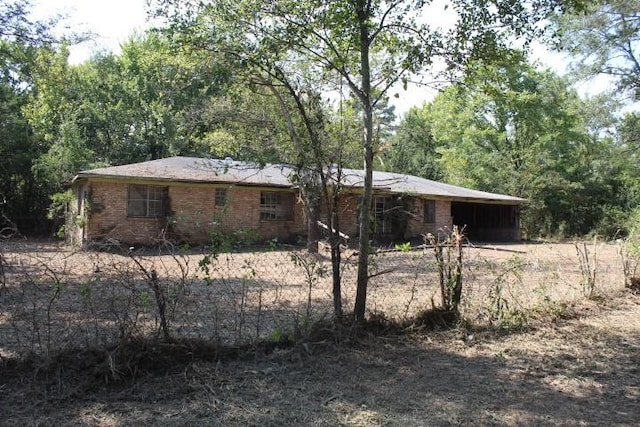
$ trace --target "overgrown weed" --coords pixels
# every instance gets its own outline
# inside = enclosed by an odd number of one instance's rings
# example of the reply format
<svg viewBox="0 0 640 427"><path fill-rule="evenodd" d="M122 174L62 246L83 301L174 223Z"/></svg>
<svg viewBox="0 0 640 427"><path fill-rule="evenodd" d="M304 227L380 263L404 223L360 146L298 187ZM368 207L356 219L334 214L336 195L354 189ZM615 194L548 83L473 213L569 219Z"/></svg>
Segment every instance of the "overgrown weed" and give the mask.
<svg viewBox="0 0 640 427"><path fill-rule="evenodd" d="M19 342L24 347L14 357L33 361L31 368L55 376L61 369L71 373L69 354L87 354L88 372L98 372L94 380L103 383L132 381L146 372L154 372L150 365L179 367L200 360L258 357L277 349L308 352L316 345L347 345L364 337L401 336L405 334L429 334L433 331L453 330L463 332L486 329L503 333L514 333L575 316L572 303L550 298L547 283L539 284L534 300L524 301L532 286L527 282L531 268L545 270L538 260L533 268L520 254L505 260L470 260L458 267L457 246L448 257L446 247L439 262L430 246L421 254L400 252L379 256L379 275L375 278L390 277L393 286L381 286L380 293L405 285L406 299L396 305L397 311L388 310L380 303L361 326L350 323L348 314L336 321L331 314L331 299L325 279L327 264L322 254L311 255L282 250L265 253L219 254L208 259L208 281L196 267L198 255L186 256L181 247L171 246L162 249L162 257L145 251L120 254L87 251L89 274L82 280L68 278L63 267L46 263L56 273L46 281L47 286L27 286L28 276L17 263L10 263L11 282L0 295L0 302L15 311L19 306L26 312L10 318L22 329L23 338L51 327L51 338L69 338L68 342L51 341L48 352L37 346L30 350L30 339ZM437 292L457 287L461 283L461 305L458 314L434 302ZM27 311L34 306L19 293L30 291L32 298L39 297L36 306L40 311L36 325L23 321L31 318ZM470 301L466 281L483 284ZM54 287L56 274L65 286ZM265 259L272 274L265 276ZM482 277L469 276L474 268ZM52 316L44 315L49 304ZM404 275L393 276L394 268ZM74 315L59 321L67 313ZM28 270L33 280L35 270ZM46 302L54 296L53 305ZM473 317L476 309L481 316ZM423 310L408 309L418 306Z"/></svg>
<svg viewBox="0 0 640 427"><path fill-rule="evenodd" d="M595 297L598 260L597 236L595 235L590 249L585 241L581 243L575 242L574 243L579 263L581 275L581 283L583 296L590 299Z"/></svg>

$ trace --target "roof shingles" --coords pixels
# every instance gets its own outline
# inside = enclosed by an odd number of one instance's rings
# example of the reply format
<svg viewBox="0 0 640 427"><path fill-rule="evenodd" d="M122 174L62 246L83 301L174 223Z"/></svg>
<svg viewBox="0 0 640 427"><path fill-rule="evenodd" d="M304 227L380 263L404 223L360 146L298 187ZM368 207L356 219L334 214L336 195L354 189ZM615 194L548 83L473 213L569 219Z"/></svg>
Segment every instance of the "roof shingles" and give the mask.
<svg viewBox="0 0 640 427"><path fill-rule="evenodd" d="M248 162L242 162L229 159L210 159L179 156L126 165L101 168L79 172L73 181L84 178L145 179L168 181L203 183L226 183L282 187L295 187L290 178L295 171L294 166L283 164L269 164L262 166ZM374 188L385 192L416 195L469 201L520 204L525 203L525 199L494 193L479 191L442 183L414 176L387 172L373 171ZM354 188L362 188L364 180L363 170L343 169L342 184Z"/></svg>

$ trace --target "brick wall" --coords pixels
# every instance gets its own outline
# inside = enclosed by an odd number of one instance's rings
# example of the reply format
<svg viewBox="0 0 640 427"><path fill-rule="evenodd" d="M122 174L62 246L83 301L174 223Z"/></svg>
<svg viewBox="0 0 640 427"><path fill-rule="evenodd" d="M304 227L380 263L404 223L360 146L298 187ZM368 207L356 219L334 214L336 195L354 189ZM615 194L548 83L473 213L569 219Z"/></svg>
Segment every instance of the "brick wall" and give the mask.
<svg viewBox="0 0 640 427"><path fill-rule="evenodd" d="M155 244L165 237L179 242L200 243L209 242L213 233L235 234L237 238L264 240L275 238L284 241L307 235L307 226L302 203L297 193L294 197L294 210L292 220L260 220L260 191L290 191L226 185L168 183L169 218L132 218L127 216L128 182L92 180L87 185L91 208L90 217L84 233L85 239L113 239L122 243L139 244ZM405 238L418 237L426 233L437 233L441 230L451 228L452 222L450 200L435 200L436 216L434 224L424 223L423 199L414 197ZM342 232L352 237L357 236L359 194L345 194L340 197L340 224ZM223 208L215 205L216 188L227 188L227 203Z"/></svg>
<svg viewBox="0 0 640 427"><path fill-rule="evenodd" d="M166 224L164 218L128 218L127 211L128 185L126 183L97 181L97 182L90 181L89 185L90 201L91 208L85 238L92 240L113 239L122 243L151 244L158 242L162 237Z"/></svg>
<svg viewBox="0 0 640 427"><path fill-rule="evenodd" d="M306 221L303 207L295 194L294 199L294 205L293 218L289 220L260 220L260 197L261 191L276 191L249 187L229 186L221 186L217 188L227 188L227 204L223 207L215 207L215 187L204 187L170 186L169 193L171 204L172 232L178 240L182 239L192 242L205 242L209 240L211 233L236 234L239 238L244 235L248 238L262 240L277 238L281 240L288 240L294 235L301 235L306 234Z"/></svg>
<svg viewBox="0 0 640 427"><path fill-rule="evenodd" d="M447 200L435 200L435 223L424 223L424 199L420 198L414 198L413 203L413 213L410 217L405 237L409 238L414 237L418 237L428 233L437 234L452 227L451 206L451 202Z"/></svg>
<svg viewBox="0 0 640 427"><path fill-rule="evenodd" d="M127 216L128 183L105 181L91 181L89 185L92 209L85 237L89 239L100 239L111 238L123 243L150 244L157 243L164 236L177 241L193 243L207 243L212 233L230 233L250 235L251 239L264 240L275 238L286 240L292 236L306 234L306 221L303 208L296 195L294 199L294 210L292 220L260 220L260 188L233 186L216 186L227 189L227 204L223 207L215 206L215 185L191 185L168 183L169 218L132 218Z"/></svg>
<svg viewBox="0 0 640 427"><path fill-rule="evenodd" d="M408 239L421 236L427 233L438 233L444 230L451 229L452 225L451 208L451 203L447 200L435 200L436 215L434 224L423 223L424 214L423 210L424 206L422 198L413 198L411 202L408 223L404 238ZM359 209L358 204L361 196L357 194L343 194L340 199L340 231L354 238L358 235L358 221ZM323 210L323 219L327 217Z"/></svg>
<svg viewBox="0 0 640 427"><path fill-rule="evenodd" d="M360 198L358 195L348 194L346 195L342 195L339 202L340 203L339 210L339 217L341 232L353 238L358 235L358 228L359 204Z"/></svg>

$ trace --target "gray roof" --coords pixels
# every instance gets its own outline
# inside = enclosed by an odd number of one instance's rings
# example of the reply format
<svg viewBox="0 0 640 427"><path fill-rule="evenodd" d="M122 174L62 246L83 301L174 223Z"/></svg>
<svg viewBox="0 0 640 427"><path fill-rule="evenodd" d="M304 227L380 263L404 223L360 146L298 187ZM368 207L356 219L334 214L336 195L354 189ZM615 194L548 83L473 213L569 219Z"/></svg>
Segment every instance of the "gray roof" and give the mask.
<svg viewBox="0 0 640 427"><path fill-rule="evenodd" d="M373 171L373 188L382 191L388 191L392 193L403 193L415 195L432 196L440 198L476 201L486 201L518 204L525 203L526 199L505 195L469 189L426 179L410 175L387 172ZM364 174L362 170L345 169L344 174L343 184L363 187Z"/></svg>
<svg viewBox="0 0 640 427"><path fill-rule="evenodd" d="M292 165L282 164L268 164L262 166L254 163L237 161L229 159L210 159L190 157L172 157L164 159L155 160L132 164L94 169L80 172L74 179L92 178L137 179L182 182L207 183L230 183L242 185L255 185L292 188L296 187L289 178L296 171ZM398 193L468 201L519 204L526 202L525 199L505 195L474 190L438 182L414 176L387 172L373 171L374 189L381 192ZM343 169L342 185L353 188L362 188L364 181L364 171L355 169Z"/></svg>
<svg viewBox="0 0 640 427"><path fill-rule="evenodd" d="M178 156L174 157L125 165L101 168L79 172L75 179L93 177L102 177L126 179L146 179L166 181L212 183L218 182L223 183L233 183L251 185L261 185L285 187L293 186L288 177L295 170L289 165L278 165L272 164L261 167L257 164L226 159L210 159Z"/></svg>

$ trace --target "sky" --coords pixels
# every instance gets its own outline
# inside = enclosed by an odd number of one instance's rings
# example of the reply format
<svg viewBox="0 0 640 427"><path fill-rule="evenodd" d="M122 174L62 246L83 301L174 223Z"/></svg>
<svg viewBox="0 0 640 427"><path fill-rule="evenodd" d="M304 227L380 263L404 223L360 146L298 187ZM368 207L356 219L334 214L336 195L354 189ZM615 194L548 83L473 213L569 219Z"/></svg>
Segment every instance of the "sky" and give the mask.
<svg viewBox="0 0 640 427"><path fill-rule="evenodd" d="M103 50L118 52L120 44L136 31L147 29L145 0L110 0L106 1L96 0L34 0L36 17L49 17L58 13L69 17L62 22L73 31L78 32L88 31L95 34L96 38L92 41L86 42L81 45L70 47L70 63L79 63L89 58L92 52Z"/></svg>
<svg viewBox="0 0 640 427"><path fill-rule="evenodd" d="M70 30L78 32L89 31L97 36L92 40L70 48L70 63L79 63L89 58L93 52L103 50L119 52L120 44L136 31L142 31L149 26L146 20L146 0L34 0L36 18L43 18L59 13L69 17L63 22ZM392 91L391 101L396 107L396 113L400 115L407 111L411 106L420 105L434 97L437 91L413 87L406 91L400 89ZM559 74L563 74L568 61L563 54L548 52L543 46L534 46L533 57ZM455 21L455 17L444 11L444 0L435 0L430 7L430 17L424 19L445 27ZM594 94L601 85L606 85L606 82L595 85L591 82L577 87L582 96ZM393 97L396 92L399 97Z"/></svg>

